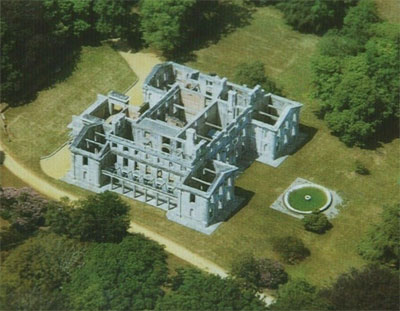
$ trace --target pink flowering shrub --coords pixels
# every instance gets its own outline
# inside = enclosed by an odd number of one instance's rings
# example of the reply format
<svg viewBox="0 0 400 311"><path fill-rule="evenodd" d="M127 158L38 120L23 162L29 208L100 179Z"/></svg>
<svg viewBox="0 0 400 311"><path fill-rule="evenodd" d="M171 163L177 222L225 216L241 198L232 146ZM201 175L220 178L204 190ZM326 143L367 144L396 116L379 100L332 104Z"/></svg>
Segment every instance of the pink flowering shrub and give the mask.
<svg viewBox="0 0 400 311"><path fill-rule="evenodd" d="M30 188L24 188L18 189L10 187L3 188L0 188L0 216L10 222L11 227L22 233L29 233L35 231L40 226L44 224L44 215L48 201Z"/></svg>

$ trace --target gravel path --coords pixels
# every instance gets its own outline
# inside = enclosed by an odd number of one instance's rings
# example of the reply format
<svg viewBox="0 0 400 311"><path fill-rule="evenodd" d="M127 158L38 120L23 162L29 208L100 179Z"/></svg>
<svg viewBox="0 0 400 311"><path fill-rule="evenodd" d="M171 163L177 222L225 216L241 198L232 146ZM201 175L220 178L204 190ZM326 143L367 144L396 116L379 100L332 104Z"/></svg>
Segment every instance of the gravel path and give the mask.
<svg viewBox="0 0 400 311"><path fill-rule="evenodd" d="M148 75L153 67L157 64L163 62L155 54L139 52L135 53L127 52L120 51L119 53L126 61L132 70L134 71L138 78L138 82L125 94L131 97L130 102L132 105L139 106L143 103L142 89L142 85L145 79Z"/></svg>

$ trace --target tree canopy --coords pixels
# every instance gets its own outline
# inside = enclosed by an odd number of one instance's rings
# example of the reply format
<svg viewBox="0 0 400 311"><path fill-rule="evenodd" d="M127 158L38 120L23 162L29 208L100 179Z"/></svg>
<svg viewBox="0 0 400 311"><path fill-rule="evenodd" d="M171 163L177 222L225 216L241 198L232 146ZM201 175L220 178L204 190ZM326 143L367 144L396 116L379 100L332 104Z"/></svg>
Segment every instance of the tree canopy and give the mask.
<svg viewBox="0 0 400 311"><path fill-rule="evenodd" d="M166 0L162 1L152 0L143 0L140 7L141 17L141 27L143 34L144 41L148 44L168 54L181 47L186 40L188 35L187 23L187 17L191 15L191 10L196 6L196 0Z"/></svg>
<svg viewBox="0 0 400 311"><path fill-rule="evenodd" d="M155 309L160 310L207 310L211 311L228 310L266 310L264 303L258 299L252 291L241 289L238 283L230 279L223 279L217 275L206 274L194 269L181 269L176 276L172 279L171 286L171 291L167 292L158 302Z"/></svg>
<svg viewBox="0 0 400 311"><path fill-rule="evenodd" d="M276 289L279 285L287 282L288 276L283 267L279 262L266 258L254 258L254 255L244 255L234 262L231 272L234 277L240 281L244 281L247 287L253 287L257 289L265 288Z"/></svg>
<svg viewBox="0 0 400 311"><path fill-rule="evenodd" d="M319 293L317 288L309 283L303 279L294 279L283 285L279 288L278 292L278 296L275 302L270 309L273 310L327 310L329 306L328 301L320 297Z"/></svg>
<svg viewBox="0 0 400 311"><path fill-rule="evenodd" d="M2 264L2 273L0 285L0 304L11 310L60 310L67 309L65 296L63 292L63 284L69 281L71 273L82 263L84 249L83 245L72 240L52 234L42 234L29 239L23 244L14 249L5 260Z"/></svg>
<svg viewBox="0 0 400 311"><path fill-rule="evenodd" d="M80 310L150 310L154 308L157 299L161 297L163 292L161 287L166 280L168 271L166 261L166 255L162 247L156 243L147 239L140 235L128 235L119 243L103 243L93 244L84 256L84 264L72 274L70 283L64 286L70 302L69 309Z"/></svg>
<svg viewBox="0 0 400 311"><path fill-rule="evenodd" d="M112 37L124 37L135 31L130 8L137 1L87 0L29 0L25 1L0 1L2 15L0 23L1 55L1 91L2 101L6 101L12 106L31 99L39 89L56 81L63 75L71 71L79 53L79 48L82 44Z"/></svg>
<svg viewBox="0 0 400 311"><path fill-rule="evenodd" d="M314 91L315 97L321 100L321 112L333 134L338 136L345 144L351 146L356 145L364 147L379 137L379 131L389 122L396 122L400 114L398 105L400 90L400 52L397 46L400 35L400 28L386 23L380 23L376 12L375 3L369 0L361 0L357 6L351 8L345 18L343 28L339 31L327 33L322 40L319 46L319 54L315 56L312 63Z"/></svg>
<svg viewBox="0 0 400 311"><path fill-rule="evenodd" d="M321 293L322 296L328 299L333 310L399 310L399 274L388 269L376 266L369 266L361 270L353 269L349 272L341 275L332 286Z"/></svg>
<svg viewBox="0 0 400 311"><path fill-rule="evenodd" d="M129 218L127 214L129 210L129 206L117 194L107 191L103 193L89 196L85 199L78 201L76 208L70 210L71 216L71 222L69 228L69 235L77 238L82 241L103 242L107 242L118 243L127 235L127 231L129 227Z"/></svg>
<svg viewBox="0 0 400 311"><path fill-rule="evenodd" d="M359 246L359 252L362 257L373 263L383 264L395 269L399 269L399 261L400 255L399 251L400 239L399 223L400 217L400 204L395 204L393 205L384 206L380 222L372 226L362 241Z"/></svg>
<svg viewBox="0 0 400 311"><path fill-rule="evenodd" d="M234 79L236 83L241 84L245 84L251 88L256 87L254 86L259 85L267 92L272 92L270 93L280 94L280 90L277 87L275 83L266 77L265 72L264 64L260 61L254 61L252 62L239 64L236 68Z"/></svg>
<svg viewBox="0 0 400 311"><path fill-rule="evenodd" d="M328 29L338 27L340 28L343 23L343 18L345 17L347 9L351 6L357 3L358 0L311 0L307 1L301 0L286 0L284 1L277 1L277 7L282 11L287 22L297 30L303 32L307 32L321 34L327 31Z"/></svg>

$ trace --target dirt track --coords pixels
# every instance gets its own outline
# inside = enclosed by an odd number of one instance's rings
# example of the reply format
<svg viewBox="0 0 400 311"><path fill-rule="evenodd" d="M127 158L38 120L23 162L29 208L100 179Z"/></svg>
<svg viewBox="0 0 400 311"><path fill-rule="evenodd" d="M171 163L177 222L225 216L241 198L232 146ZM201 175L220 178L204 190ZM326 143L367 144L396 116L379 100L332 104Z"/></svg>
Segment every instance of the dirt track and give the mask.
<svg viewBox="0 0 400 311"><path fill-rule="evenodd" d="M130 102L132 105L139 106L143 103L142 89L142 85L145 79L153 67L157 64L162 62L155 54L139 52L135 53L127 52L120 51L119 53L126 61L132 70L134 71L138 78L138 82L125 94L131 97Z"/></svg>

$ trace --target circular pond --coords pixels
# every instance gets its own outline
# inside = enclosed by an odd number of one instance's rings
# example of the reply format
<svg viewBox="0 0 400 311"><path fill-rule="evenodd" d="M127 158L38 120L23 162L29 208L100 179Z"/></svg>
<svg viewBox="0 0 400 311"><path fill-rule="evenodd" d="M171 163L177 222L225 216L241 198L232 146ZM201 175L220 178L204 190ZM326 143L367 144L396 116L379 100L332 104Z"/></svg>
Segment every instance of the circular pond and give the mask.
<svg viewBox="0 0 400 311"><path fill-rule="evenodd" d="M326 189L322 187L317 185L304 184L293 187L286 192L284 196L284 202L287 208L295 212L303 214L309 214L315 211L322 211L326 209L330 206L332 199L331 193Z"/></svg>

